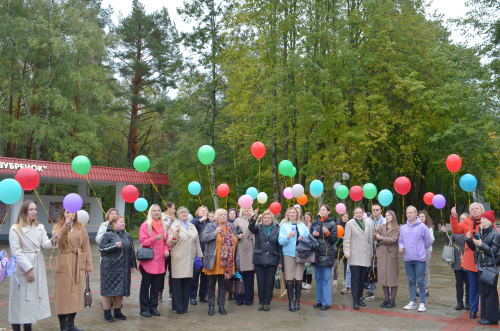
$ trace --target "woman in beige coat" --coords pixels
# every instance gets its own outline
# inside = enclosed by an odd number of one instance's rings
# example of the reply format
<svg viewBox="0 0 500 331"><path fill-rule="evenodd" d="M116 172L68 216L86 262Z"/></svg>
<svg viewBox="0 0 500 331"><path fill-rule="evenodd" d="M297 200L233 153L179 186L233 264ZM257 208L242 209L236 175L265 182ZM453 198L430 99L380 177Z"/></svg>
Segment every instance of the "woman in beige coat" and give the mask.
<svg viewBox="0 0 500 331"><path fill-rule="evenodd" d="M74 324L76 314L82 307L84 300L85 277L93 268L88 234L84 226L78 222L77 213L70 213L63 208L61 215L58 222L53 228L52 235L56 237L59 233L60 239L58 245L59 249L59 253L56 259L55 290L55 302L56 312L59 318L61 330L80 331Z"/></svg>
<svg viewBox="0 0 500 331"><path fill-rule="evenodd" d="M373 232L372 221L368 218L363 218L364 211L362 207L357 207L354 213L355 217L346 223L343 245L344 245L344 256L347 258L351 273L351 285L353 300L353 308L358 311L360 306L366 306L362 299L363 290L367 272L367 268L371 265L373 254Z"/></svg>
<svg viewBox="0 0 500 331"><path fill-rule="evenodd" d="M391 210L386 211L386 223L378 225L374 237L377 242L376 252L377 260L378 283L383 286L383 288L385 299L381 306L383 308L391 308L395 307L395 300L399 278L398 243L400 230L395 213ZM389 289L391 289L391 298L389 298Z"/></svg>
<svg viewBox="0 0 500 331"><path fill-rule="evenodd" d="M177 212L178 218L171 225L167 241L167 243L170 248L170 252L172 267L172 282L170 286L172 289L172 310L177 311L177 314L185 314L188 310L190 285L193 274L195 255L202 259L203 255L201 249L198 234L195 226L188 221L189 210L185 207L180 207Z"/></svg>
<svg viewBox="0 0 500 331"><path fill-rule="evenodd" d="M14 331L21 331L21 324L24 324L24 331L31 330L32 324L40 320L51 316L46 275L45 259L41 249L49 249L56 245L60 237L56 236L49 240L43 224L38 223L36 219L37 213L37 206L32 200L26 200L21 206L19 214L16 222L11 228L9 234L9 242L11 253L16 259L16 269L14 275L10 278L9 307L8 319L11 324Z"/></svg>
<svg viewBox="0 0 500 331"><path fill-rule="evenodd" d="M253 210L250 206L249 208L241 208L240 213L240 217L235 220L234 224L239 232L240 229L241 231L238 236L238 248L240 256L240 274L242 275L245 288L245 294L235 294L235 300L238 305L243 305L244 303L249 306L253 304L254 296L254 288L255 270L253 262L253 258L255 243L255 235L248 229L249 221L253 214Z"/></svg>

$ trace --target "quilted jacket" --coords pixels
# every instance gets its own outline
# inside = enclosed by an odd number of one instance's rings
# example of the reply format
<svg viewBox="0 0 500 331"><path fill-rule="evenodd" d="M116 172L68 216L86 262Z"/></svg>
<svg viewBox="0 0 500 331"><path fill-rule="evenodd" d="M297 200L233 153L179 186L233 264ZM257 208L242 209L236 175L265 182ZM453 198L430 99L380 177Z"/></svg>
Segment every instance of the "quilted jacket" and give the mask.
<svg viewBox="0 0 500 331"><path fill-rule="evenodd" d="M137 268L136 260L133 242L129 233L125 231L116 231L109 225L101 240L99 247L101 254L101 296L130 296L131 274L131 268ZM118 248L115 242L122 242L122 247Z"/></svg>

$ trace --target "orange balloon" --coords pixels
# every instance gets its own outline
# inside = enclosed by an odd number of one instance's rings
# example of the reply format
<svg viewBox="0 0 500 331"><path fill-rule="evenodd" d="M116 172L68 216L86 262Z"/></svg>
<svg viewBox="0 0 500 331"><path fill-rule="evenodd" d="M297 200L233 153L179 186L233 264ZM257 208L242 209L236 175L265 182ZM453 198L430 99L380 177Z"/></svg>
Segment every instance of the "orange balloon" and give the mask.
<svg viewBox="0 0 500 331"><path fill-rule="evenodd" d="M303 206L307 203L308 199L306 195L307 194L303 194L303 195L297 198L297 203L301 205L302 206Z"/></svg>
<svg viewBox="0 0 500 331"><path fill-rule="evenodd" d="M342 238L344 234L344 229L341 225L337 225L337 234L338 238Z"/></svg>

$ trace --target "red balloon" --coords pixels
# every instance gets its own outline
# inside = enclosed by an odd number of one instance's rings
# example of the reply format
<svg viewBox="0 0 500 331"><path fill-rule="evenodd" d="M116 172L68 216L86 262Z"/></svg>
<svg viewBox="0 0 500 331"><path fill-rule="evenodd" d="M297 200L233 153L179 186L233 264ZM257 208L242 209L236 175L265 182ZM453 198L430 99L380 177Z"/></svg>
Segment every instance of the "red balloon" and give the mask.
<svg viewBox="0 0 500 331"><path fill-rule="evenodd" d="M337 236L338 238L342 238L344 234L344 229L341 225L337 225Z"/></svg>
<svg viewBox="0 0 500 331"><path fill-rule="evenodd" d="M230 191L229 185L225 183L221 184L217 187L217 192L218 196L223 197L227 197Z"/></svg>
<svg viewBox="0 0 500 331"><path fill-rule="evenodd" d="M258 142L254 142L251 147L251 151L254 157L255 157L258 159L262 159L264 156L266 152L266 149L265 145L261 142L260 142L256 141Z"/></svg>
<svg viewBox="0 0 500 331"><path fill-rule="evenodd" d="M350 188L349 195L353 201L360 201L363 197L363 190L361 186L354 186Z"/></svg>
<svg viewBox="0 0 500 331"><path fill-rule="evenodd" d="M446 165L449 171L453 173L455 173L459 171L462 165L462 162L461 157L455 154L452 154L448 156L446 160Z"/></svg>
<svg viewBox="0 0 500 331"><path fill-rule="evenodd" d="M435 195L435 194L431 192L428 192L424 194L423 199L425 203L425 204L429 205L429 206L433 204L432 201L432 200Z"/></svg>
<svg viewBox="0 0 500 331"><path fill-rule="evenodd" d="M40 181L40 177L38 172L32 168L30 167L26 167L21 169L16 173L15 179L20 183L20 184L23 190L25 190L30 191L35 189L38 185Z"/></svg>
<svg viewBox="0 0 500 331"><path fill-rule="evenodd" d="M269 209L275 216L279 214L281 210L281 206L280 203L276 202L272 202L269 208Z"/></svg>
<svg viewBox="0 0 500 331"><path fill-rule="evenodd" d="M139 197L139 192L137 188L133 185L127 185L122 189L121 194L122 198L127 202L132 203L136 201Z"/></svg>
<svg viewBox="0 0 500 331"><path fill-rule="evenodd" d="M406 177L404 176L402 176L397 178L394 184L395 189L398 193L402 195L406 195L410 190L411 188L411 184L410 180Z"/></svg>

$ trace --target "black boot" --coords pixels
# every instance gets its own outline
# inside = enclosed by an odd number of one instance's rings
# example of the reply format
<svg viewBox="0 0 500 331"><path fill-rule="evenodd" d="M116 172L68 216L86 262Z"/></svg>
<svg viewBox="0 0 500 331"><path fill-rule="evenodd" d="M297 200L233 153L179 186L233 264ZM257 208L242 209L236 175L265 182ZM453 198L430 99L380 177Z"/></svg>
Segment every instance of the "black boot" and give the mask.
<svg viewBox="0 0 500 331"><path fill-rule="evenodd" d="M295 281L295 303L294 301L295 309L296 311L300 310L300 301L302 286L302 282Z"/></svg>
<svg viewBox="0 0 500 331"><path fill-rule="evenodd" d="M114 309L114 318L120 320L125 320L127 319L125 315L122 314L121 309L122 308L117 308L119 309Z"/></svg>
<svg viewBox="0 0 500 331"><path fill-rule="evenodd" d="M215 315L214 314L214 305L209 305L208 315L211 316Z"/></svg>
<svg viewBox="0 0 500 331"><path fill-rule="evenodd" d="M287 281L286 285L288 294L289 304L289 309L291 312L295 312L294 297L294 285L292 281L292 283L288 283Z"/></svg>
<svg viewBox="0 0 500 331"><path fill-rule="evenodd" d="M24 330L25 331L32 331L32 324L24 324L23 328Z"/></svg>
<svg viewBox="0 0 500 331"><path fill-rule="evenodd" d="M12 324L12 330L15 331L21 331L21 325L19 324Z"/></svg>
<svg viewBox="0 0 500 331"><path fill-rule="evenodd" d="M220 314L225 315L227 314L226 310L224 309L224 305L219 305L219 310Z"/></svg>
<svg viewBox="0 0 500 331"><path fill-rule="evenodd" d="M68 323L67 325L68 331L83 331L83 330L79 328L74 324L76 313L73 313L68 315Z"/></svg>
<svg viewBox="0 0 500 331"><path fill-rule="evenodd" d="M457 300L457 307L456 305L455 310L463 310L464 308L463 301L461 300Z"/></svg>
<svg viewBox="0 0 500 331"><path fill-rule="evenodd" d="M105 321L110 322L114 322L114 319L111 313L111 309L107 310L104 310L104 317Z"/></svg>
<svg viewBox="0 0 500 331"><path fill-rule="evenodd" d="M68 327L67 320L68 315L64 314L63 315L59 314L58 317L60 324L60 331L68 331Z"/></svg>

